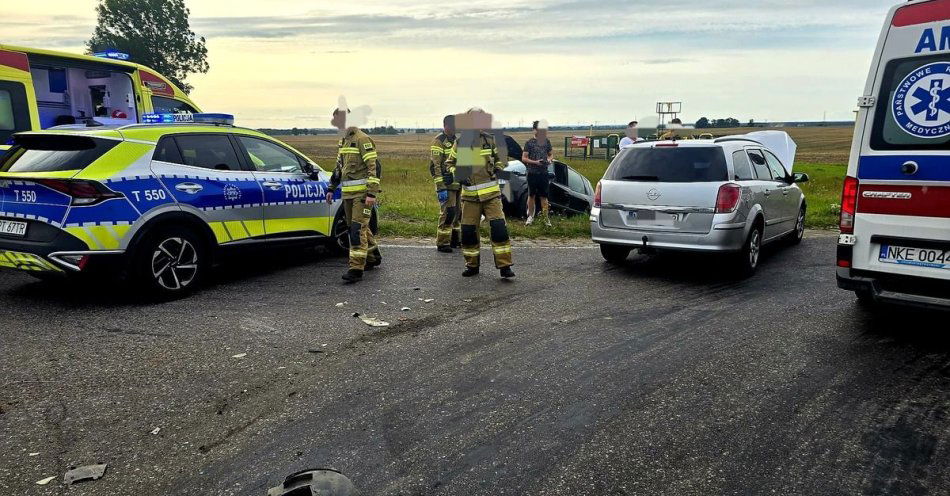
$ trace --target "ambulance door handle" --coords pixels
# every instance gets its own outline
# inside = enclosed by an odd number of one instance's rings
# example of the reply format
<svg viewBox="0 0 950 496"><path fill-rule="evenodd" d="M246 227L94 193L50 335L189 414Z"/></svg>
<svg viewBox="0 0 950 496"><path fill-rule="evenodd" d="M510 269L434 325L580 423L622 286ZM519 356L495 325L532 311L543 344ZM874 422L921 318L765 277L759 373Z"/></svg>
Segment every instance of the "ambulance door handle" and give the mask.
<svg viewBox="0 0 950 496"><path fill-rule="evenodd" d="M203 190L202 186L196 183L188 182L184 183L181 183L175 186L176 190L184 192L188 194L195 194Z"/></svg>
<svg viewBox="0 0 950 496"><path fill-rule="evenodd" d="M279 190L283 187L282 183L276 182L264 182L262 185L267 188L273 190Z"/></svg>

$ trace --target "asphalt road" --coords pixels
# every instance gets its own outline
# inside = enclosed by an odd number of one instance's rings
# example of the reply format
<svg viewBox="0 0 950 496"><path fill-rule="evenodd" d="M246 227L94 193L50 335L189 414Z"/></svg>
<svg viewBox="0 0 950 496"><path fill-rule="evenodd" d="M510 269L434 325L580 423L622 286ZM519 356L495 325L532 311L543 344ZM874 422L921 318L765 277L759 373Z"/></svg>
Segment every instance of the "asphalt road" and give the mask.
<svg viewBox="0 0 950 496"><path fill-rule="evenodd" d="M443 255L428 247L385 247L385 265L359 285L341 285L344 261L310 253L261 253L234 261L216 271L210 286L187 300L148 305L111 286L48 285L8 271L0 275L0 494L130 495L135 494L260 495L296 469L335 466L369 495L628 494L950 494L950 328L946 314L896 310L868 313L833 285L833 236L810 237L799 247L769 251L757 276L738 282L716 258L632 258L624 268L609 267L591 247L515 247L517 280L505 282L486 264L476 280L462 280L460 255ZM66 487L60 482L69 465L108 463L104 479ZM371 328L351 315L358 311L393 323L389 328ZM34 483L51 475L57 478L45 487Z"/></svg>

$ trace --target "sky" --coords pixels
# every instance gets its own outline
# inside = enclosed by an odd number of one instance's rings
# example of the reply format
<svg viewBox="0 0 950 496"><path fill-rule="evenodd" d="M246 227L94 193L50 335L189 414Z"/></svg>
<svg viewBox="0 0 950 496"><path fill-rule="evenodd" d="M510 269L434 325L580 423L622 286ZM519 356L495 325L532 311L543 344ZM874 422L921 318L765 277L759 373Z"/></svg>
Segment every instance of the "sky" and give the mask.
<svg viewBox="0 0 950 496"><path fill-rule="evenodd" d="M850 120L863 89L873 50L887 11L898 0L693 0L660 3L654 0L479 0L430 2L418 0L267 0L185 0L191 11L191 29L207 39L209 73L189 76L193 98L204 111L235 113L238 124L254 127L329 127L329 114L342 94L352 106L369 105L373 110L369 124L438 128L442 116L481 106L505 126L530 125L531 120L546 119L553 125L624 123L634 119L654 124L657 101L682 101L684 123L703 118L735 117L743 121ZM1 43L79 52L94 30L96 0L36 0L0 3Z"/></svg>

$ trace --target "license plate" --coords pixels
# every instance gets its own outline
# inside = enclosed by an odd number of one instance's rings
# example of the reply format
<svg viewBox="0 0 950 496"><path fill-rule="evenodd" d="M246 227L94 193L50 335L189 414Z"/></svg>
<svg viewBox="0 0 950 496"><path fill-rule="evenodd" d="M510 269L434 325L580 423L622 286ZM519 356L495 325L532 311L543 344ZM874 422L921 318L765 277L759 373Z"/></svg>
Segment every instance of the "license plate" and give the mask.
<svg viewBox="0 0 950 496"><path fill-rule="evenodd" d="M663 212L658 212L650 210L640 210L638 211L628 211L628 222L645 226L672 226L680 220L678 214L671 214Z"/></svg>
<svg viewBox="0 0 950 496"><path fill-rule="evenodd" d="M16 236L26 236L27 222L0 220L0 234Z"/></svg>
<svg viewBox="0 0 950 496"><path fill-rule="evenodd" d="M950 250L946 250L923 248L904 247L892 245L880 245L879 262L915 266L939 269L950 269Z"/></svg>

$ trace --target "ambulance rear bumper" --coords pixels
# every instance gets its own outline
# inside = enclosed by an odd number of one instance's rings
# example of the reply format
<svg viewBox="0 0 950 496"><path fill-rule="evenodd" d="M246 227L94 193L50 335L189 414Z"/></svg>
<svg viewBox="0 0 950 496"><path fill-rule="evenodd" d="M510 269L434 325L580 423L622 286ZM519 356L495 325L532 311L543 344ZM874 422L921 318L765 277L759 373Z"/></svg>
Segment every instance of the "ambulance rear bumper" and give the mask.
<svg viewBox="0 0 950 496"><path fill-rule="evenodd" d="M950 311L950 282L940 280L856 270L845 268L838 268L836 276L838 287L845 290L859 292L870 295L875 302L912 306L922 308L945 310Z"/></svg>

